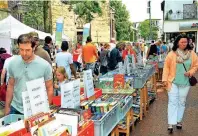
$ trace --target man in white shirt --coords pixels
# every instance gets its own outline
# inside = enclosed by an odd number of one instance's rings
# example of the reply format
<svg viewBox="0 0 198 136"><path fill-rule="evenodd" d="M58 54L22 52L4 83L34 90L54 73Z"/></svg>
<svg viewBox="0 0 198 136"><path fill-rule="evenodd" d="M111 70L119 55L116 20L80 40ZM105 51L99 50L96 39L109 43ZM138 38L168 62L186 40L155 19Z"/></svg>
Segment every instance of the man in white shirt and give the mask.
<svg viewBox="0 0 198 136"><path fill-rule="evenodd" d="M15 56L19 54L19 52L18 48L13 48L12 51L13 56L9 58L8 57L5 61L1 75L1 86L5 80L6 77L6 86L8 84L9 74L8 70L9 66L9 65L11 61Z"/></svg>

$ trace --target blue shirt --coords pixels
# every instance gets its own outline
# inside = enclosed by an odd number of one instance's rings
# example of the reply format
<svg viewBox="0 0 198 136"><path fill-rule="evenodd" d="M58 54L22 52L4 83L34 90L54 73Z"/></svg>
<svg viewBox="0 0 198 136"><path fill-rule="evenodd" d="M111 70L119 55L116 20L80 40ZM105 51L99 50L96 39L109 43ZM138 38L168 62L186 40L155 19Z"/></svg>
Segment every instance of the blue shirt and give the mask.
<svg viewBox="0 0 198 136"><path fill-rule="evenodd" d="M168 50L167 46L166 45L162 45L162 50L163 52L167 52Z"/></svg>
<svg viewBox="0 0 198 136"><path fill-rule="evenodd" d="M63 66L65 69L69 79L71 78L71 73L70 64L73 64L73 58L71 54L72 53L66 52L59 52L58 54L57 52L56 59L56 63L58 67L61 66Z"/></svg>
<svg viewBox="0 0 198 136"><path fill-rule="evenodd" d="M23 103L22 96L22 92L27 91L26 82L44 77L44 80L47 81L52 79L52 68L49 63L45 60L39 57L40 56L35 56L35 58L32 62L28 63L24 62L21 56L15 56L10 62L8 70L10 75L9 76L10 78L14 78L15 82L14 84L13 97L11 104L16 110L22 113L24 112L23 109Z"/></svg>

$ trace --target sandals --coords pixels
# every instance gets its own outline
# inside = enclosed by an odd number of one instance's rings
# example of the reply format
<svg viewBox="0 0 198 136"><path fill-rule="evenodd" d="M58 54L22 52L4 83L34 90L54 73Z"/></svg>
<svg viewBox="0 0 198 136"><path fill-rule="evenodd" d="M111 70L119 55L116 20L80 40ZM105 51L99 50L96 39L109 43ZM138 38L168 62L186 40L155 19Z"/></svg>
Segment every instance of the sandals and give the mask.
<svg viewBox="0 0 198 136"><path fill-rule="evenodd" d="M169 125L168 128L168 133L171 134L173 133L173 125ZM177 123L176 128L180 130L182 129L182 123Z"/></svg>
<svg viewBox="0 0 198 136"><path fill-rule="evenodd" d="M176 128L178 129L182 129L182 124L181 123L177 123Z"/></svg>
<svg viewBox="0 0 198 136"><path fill-rule="evenodd" d="M169 134L172 134L173 132L173 127L174 126L170 125L169 124L168 129Z"/></svg>

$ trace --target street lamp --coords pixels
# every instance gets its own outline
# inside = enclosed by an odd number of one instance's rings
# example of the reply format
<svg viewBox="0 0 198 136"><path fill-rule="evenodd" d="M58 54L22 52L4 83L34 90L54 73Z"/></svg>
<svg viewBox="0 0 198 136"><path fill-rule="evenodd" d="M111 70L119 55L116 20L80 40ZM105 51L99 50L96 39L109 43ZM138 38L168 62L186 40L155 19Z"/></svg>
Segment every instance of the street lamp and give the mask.
<svg viewBox="0 0 198 136"><path fill-rule="evenodd" d="M152 40L152 26L151 13L151 0L149 0L148 3L147 7L147 11L149 14L149 21L150 29L150 33L149 40Z"/></svg>
<svg viewBox="0 0 198 136"><path fill-rule="evenodd" d="M115 11L111 6L110 9L110 39L114 38L113 32L114 34L113 30L114 32L114 26L113 22Z"/></svg>

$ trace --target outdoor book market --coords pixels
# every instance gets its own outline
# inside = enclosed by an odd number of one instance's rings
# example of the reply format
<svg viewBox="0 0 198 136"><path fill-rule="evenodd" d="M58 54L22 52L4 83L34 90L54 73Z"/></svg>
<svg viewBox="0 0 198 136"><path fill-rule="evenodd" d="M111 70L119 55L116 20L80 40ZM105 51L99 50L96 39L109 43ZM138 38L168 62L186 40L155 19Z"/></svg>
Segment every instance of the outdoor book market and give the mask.
<svg viewBox="0 0 198 136"><path fill-rule="evenodd" d="M80 79L72 80L66 83L61 86L61 96L53 96L53 105L49 105L47 97L45 84L43 78L27 82L27 92L22 94L23 100L24 115L10 114L0 119L0 132L4 131L0 136L45 136L103 136L125 134L127 136L135 129L136 122L141 122L149 113L149 106L154 102L157 97L157 93L156 92L157 88L156 84L157 80L161 80L161 75L159 75L159 71L163 68L163 64L165 56L161 55L142 63L134 63L134 55L128 55L124 62L125 63L120 62L118 68L112 71L110 71L96 79L93 78L91 69L79 73Z"/></svg>

